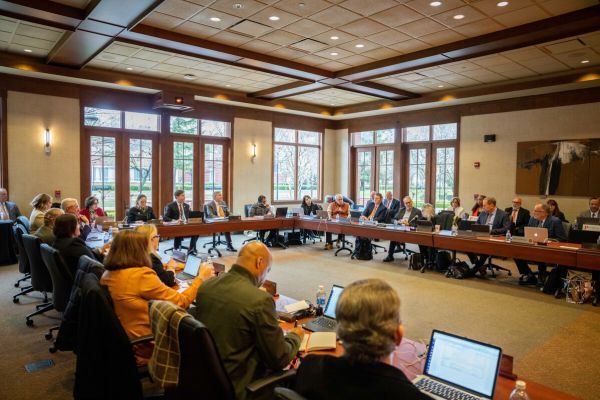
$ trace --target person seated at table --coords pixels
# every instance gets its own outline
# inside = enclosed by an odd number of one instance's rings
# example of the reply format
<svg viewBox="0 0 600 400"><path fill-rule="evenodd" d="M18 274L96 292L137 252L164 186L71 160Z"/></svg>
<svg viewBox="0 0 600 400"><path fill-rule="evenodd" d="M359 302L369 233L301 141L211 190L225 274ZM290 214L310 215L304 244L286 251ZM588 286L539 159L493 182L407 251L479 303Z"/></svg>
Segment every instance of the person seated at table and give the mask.
<svg viewBox="0 0 600 400"><path fill-rule="evenodd" d="M355 204L353 200L348 197L344 195L342 195L343 199L343 201L349 204L351 210ZM328 205L333 202L335 201L336 195L327 195L325 199L325 203Z"/></svg>
<svg viewBox="0 0 600 400"><path fill-rule="evenodd" d="M34 232L34 236L40 238L41 242L52 246L56 239L56 237L53 231L55 223L55 219L60 215L64 214L63 210L59 208L51 208L44 214L43 225Z"/></svg>
<svg viewBox="0 0 600 400"><path fill-rule="evenodd" d="M147 196L144 194L139 194L137 197L135 206L130 208L127 213L127 223L133 223L139 221L148 222L149 220L153 220L157 219L156 215L151 207L147 205Z"/></svg>
<svg viewBox="0 0 600 400"><path fill-rule="evenodd" d="M206 213L205 218L213 218L217 217L221 218L230 216L230 212L226 203L223 199L223 194L219 191L215 191L213 194L213 200L207 204L206 203L205 209ZM236 252L237 250L232 246L231 232L223 232L225 237L227 245L226 249L229 251Z"/></svg>
<svg viewBox="0 0 600 400"><path fill-rule="evenodd" d="M84 216L88 219L90 225L94 225L97 217L105 217L106 215L103 209L98 206L98 198L92 195L86 198L84 202L84 209L80 211L80 214Z"/></svg>
<svg viewBox="0 0 600 400"><path fill-rule="evenodd" d="M73 214L66 213L56 217L54 224L53 232L56 238L52 246L58 251L68 268L74 276L77 269L80 257L84 255L97 260L102 261L107 250L110 246L110 242L98 249L91 250L82 239L80 233L80 225L77 219Z"/></svg>
<svg viewBox="0 0 600 400"><path fill-rule="evenodd" d="M375 193L373 200L363 211L359 219L362 221L376 221L381 223L386 222L387 218L387 210L385 206L383 206L383 197L381 193Z"/></svg>
<svg viewBox="0 0 600 400"><path fill-rule="evenodd" d="M364 208L368 207L368 206L374 202L374 197L376 193L375 191L371 191L370 193L370 197L366 202L364 205Z"/></svg>
<svg viewBox="0 0 600 400"><path fill-rule="evenodd" d="M504 235L510 229L511 223L509 214L496 207L496 199L493 197L487 197L483 199L483 207L484 211L479 214L477 224L486 225L490 226L490 235ZM467 253L470 260L473 265L472 272L479 272L482 277L486 275L486 268L484 265L485 261L488 259L489 255L483 254Z"/></svg>
<svg viewBox="0 0 600 400"><path fill-rule="evenodd" d="M0 220L12 220L14 223L18 217L22 215L18 207L14 202L8 201L8 193L6 188L0 188Z"/></svg>
<svg viewBox="0 0 600 400"><path fill-rule="evenodd" d="M80 230L80 237L84 242L91 231L91 227L88 218L80 213L80 208L77 200L73 198L64 198L61 203L61 209L67 214L72 214L77 218Z"/></svg>
<svg viewBox="0 0 600 400"><path fill-rule="evenodd" d="M453 211L456 218L462 219L466 217L466 213L464 209L461 205L460 198L456 197L453 197L451 201L450 206L448 209L449 211Z"/></svg>
<svg viewBox="0 0 600 400"><path fill-rule="evenodd" d="M111 248L104 262L105 270L99 282L107 286L114 305L114 310L126 333L130 339L134 339L152 334L149 318L148 307L149 300L164 300L169 301L182 308L187 308L193 301L200 286L215 274L213 267L206 263L202 263L198 275L182 293L164 284L151 267L151 263L148 253L148 243L147 238L144 234L131 230L125 230L115 235ZM145 343L134 347L137 365L146 365L151 355L153 348L153 343Z"/></svg>
<svg viewBox="0 0 600 400"><path fill-rule="evenodd" d="M348 218L350 211L350 207L349 203L345 202L342 194L335 194L335 201L329 203L327 210L329 220L335 220L341 218ZM332 232L326 232L326 239L325 250L331 250L333 246ZM343 240L344 235L339 234L336 240Z"/></svg>
<svg viewBox="0 0 600 400"><path fill-rule="evenodd" d="M313 202L311 196L308 195L304 195L302 201L301 207L303 210L303 214L307 216L316 215L318 210L323 210L321 206ZM311 230L307 230L301 229L301 236L304 238L308 237L313 238L316 236L320 236L318 232Z"/></svg>
<svg viewBox="0 0 600 400"><path fill-rule="evenodd" d="M390 216L390 221L397 221L399 224L407 226L416 226L416 220L421 219L422 217L422 212L418 209L413 206L413 202L410 196L404 196L403 201L404 207L399 210L395 216ZM397 247L399 247L402 243L395 241L390 241L387 257L382 260L385 262L390 262L394 260L393 255Z"/></svg>
<svg viewBox="0 0 600 400"><path fill-rule="evenodd" d="M310 400L397 399L429 399L431 398L417 389L394 362L393 354L403 339L404 329L400 315L400 299L395 290L387 283L380 279L367 279L354 282L346 287L340 296L336 307L337 333L344 349L344 355L340 357L332 355L308 355L303 358L295 378L294 391Z"/></svg>
<svg viewBox="0 0 600 400"><path fill-rule="evenodd" d="M546 203L550 208L551 212L551 215L558 218L563 222L569 222L565 217L564 213L560 210L559 206L556 200L552 199L548 199Z"/></svg>
<svg viewBox="0 0 600 400"><path fill-rule="evenodd" d="M383 205L385 206L388 211L388 215L392 216L397 214L397 213L400 208L400 202L399 200L394 198L392 193L391 191L387 191L385 195L385 197L383 201Z"/></svg>
<svg viewBox="0 0 600 400"><path fill-rule="evenodd" d="M600 198L598 197L591 197L589 200L589 209L584 211L579 214L579 218L591 218L600 219ZM578 229L582 229L581 225L580 227L579 225Z"/></svg>
<svg viewBox="0 0 600 400"><path fill-rule="evenodd" d="M159 250L160 236L155 225L153 224L146 224L135 227L135 231L144 235L148 241L148 253L151 263L150 267L154 270L161 281L166 285L170 287L176 287L177 284L174 271L176 263L172 258L167 265L163 265L162 261L159 254Z"/></svg>
<svg viewBox="0 0 600 400"><path fill-rule="evenodd" d="M512 207L505 208L505 212L509 214L511 225L510 230L512 235L520 236L524 236L524 227L529 223L530 215L530 211L522 207L522 200L519 196L512 199Z"/></svg>
<svg viewBox="0 0 600 400"><path fill-rule="evenodd" d="M30 225L29 232L33 233L37 231L44 223L44 216L48 209L50 209L52 203L52 199L49 195L44 193L40 193L34 197L30 204L33 208L29 219Z"/></svg>
<svg viewBox="0 0 600 400"><path fill-rule="evenodd" d="M433 205L429 203L425 203L422 207L421 212L422 215L421 220L431 221L433 227L436 223L436 218L435 209ZM423 260L425 264L433 263L435 255L435 249L432 247L422 245L418 245L420 254L424 255L423 256Z"/></svg>
<svg viewBox="0 0 600 400"><path fill-rule="evenodd" d="M567 237L560 219L551 215L550 205L540 203L535 205L533 212L533 215L530 219L527 226L532 227L542 227L548 229L548 238L560 241L566 241ZM547 268L546 263L538 262L538 278L533 274L529 266L529 261L518 259L514 259L515 263L521 275L519 279L519 285L535 285L539 283L543 284L546 277Z"/></svg>
<svg viewBox="0 0 600 400"><path fill-rule="evenodd" d="M196 299L197 306L189 312L198 320L202 322L211 332L224 366L232 382L237 399L244 400L248 395L246 387L251 382L266 376L269 372L282 370L293 360L297 353L304 334L302 328L298 326L285 336L279 325L277 314L272 296L260 288L266 279L272 264L272 257L267 247L259 241L252 241L242 247L236 261L228 272L203 284L198 291Z"/></svg>
<svg viewBox="0 0 600 400"><path fill-rule="evenodd" d="M476 198L476 202L475 203L471 209L471 216L479 216L480 213L484 211L483 202L483 201L486 197L486 196L482 194L478 194Z"/></svg>
<svg viewBox="0 0 600 400"><path fill-rule="evenodd" d="M180 223L186 222L189 219L190 207L185 201L185 192L182 190L176 190L174 193L174 201L165 205L163 218L165 222L176 221ZM191 236L188 254L197 254L196 245L199 236ZM173 247L177 250L181 248L183 237L175 237Z"/></svg>
<svg viewBox="0 0 600 400"><path fill-rule="evenodd" d="M259 195L257 201L251 208L249 212L249 217L262 216L273 216L270 206L267 201L267 197L263 195ZM265 234L267 230L259 230L259 236L260 240L268 246L272 246L277 239L278 230L274 229L270 229L267 236L265 239Z"/></svg>

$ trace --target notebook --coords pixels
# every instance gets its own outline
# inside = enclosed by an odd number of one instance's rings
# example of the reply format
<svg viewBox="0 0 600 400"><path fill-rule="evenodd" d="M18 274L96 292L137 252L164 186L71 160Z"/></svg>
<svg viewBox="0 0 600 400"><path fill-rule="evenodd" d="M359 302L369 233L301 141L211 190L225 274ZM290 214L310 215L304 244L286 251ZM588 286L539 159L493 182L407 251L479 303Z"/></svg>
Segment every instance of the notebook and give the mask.
<svg viewBox="0 0 600 400"><path fill-rule="evenodd" d="M433 329L423 375L416 376L413 382L421 391L436 399L462 399L473 400L492 399L494 394L496 381L498 375L502 351L499 347Z"/></svg>
<svg viewBox="0 0 600 400"><path fill-rule="evenodd" d="M302 342L300 346L299 351L310 352L308 351L325 350L332 350L336 349L337 343L336 332L313 332L313 333L304 335Z"/></svg>
<svg viewBox="0 0 600 400"><path fill-rule="evenodd" d="M303 328L313 332L335 332L337 327L335 312L338 300L344 288L334 284L325 307L323 315L314 319L303 325Z"/></svg>

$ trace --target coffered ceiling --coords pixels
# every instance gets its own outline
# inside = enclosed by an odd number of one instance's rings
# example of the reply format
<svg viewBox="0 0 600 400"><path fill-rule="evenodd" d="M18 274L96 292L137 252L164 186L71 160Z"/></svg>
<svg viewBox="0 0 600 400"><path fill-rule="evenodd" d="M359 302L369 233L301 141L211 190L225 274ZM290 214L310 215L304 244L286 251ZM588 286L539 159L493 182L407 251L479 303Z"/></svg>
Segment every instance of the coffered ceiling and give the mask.
<svg viewBox="0 0 600 400"><path fill-rule="evenodd" d="M257 105L309 110L322 117L352 110L377 110L385 103L386 109L425 102L435 103L445 96L463 97L477 89L479 94L493 94L517 89L520 84L530 88L578 82L583 74L600 78L600 6L596 0L233 0L137 0L134 7L123 7L121 0L58 0L39 2L24 0L0 1L0 67L18 68L28 61L30 70L113 83L125 79L134 87L158 89L157 81L198 96L213 97L225 94L236 101Z"/></svg>

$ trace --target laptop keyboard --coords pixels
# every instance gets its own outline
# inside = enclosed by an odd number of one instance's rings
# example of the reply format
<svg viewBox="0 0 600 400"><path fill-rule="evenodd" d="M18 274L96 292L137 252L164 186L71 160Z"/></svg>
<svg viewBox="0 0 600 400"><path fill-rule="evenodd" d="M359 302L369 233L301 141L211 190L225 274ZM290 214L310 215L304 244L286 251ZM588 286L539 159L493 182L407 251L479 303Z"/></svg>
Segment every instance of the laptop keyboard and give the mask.
<svg viewBox="0 0 600 400"><path fill-rule="evenodd" d="M415 383L415 386L421 390L434 394L445 399L456 400L479 400L480 398L461 391L453 388L447 385L443 384L427 378L423 378Z"/></svg>
<svg viewBox="0 0 600 400"><path fill-rule="evenodd" d="M334 329L336 328L336 321L328 318L318 318L312 321L314 324L325 328Z"/></svg>

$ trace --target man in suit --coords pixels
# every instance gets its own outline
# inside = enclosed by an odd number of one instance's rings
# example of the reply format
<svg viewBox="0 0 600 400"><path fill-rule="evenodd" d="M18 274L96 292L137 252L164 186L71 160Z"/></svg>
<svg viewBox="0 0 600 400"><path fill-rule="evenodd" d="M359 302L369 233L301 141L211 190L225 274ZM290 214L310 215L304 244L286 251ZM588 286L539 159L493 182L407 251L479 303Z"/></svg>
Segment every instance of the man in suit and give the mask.
<svg viewBox="0 0 600 400"><path fill-rule="evenodd" d="M393 195L391 191L387 191L389 192L386 192L385 197L383 201L383 205L387 208L389 217L395 216L400 208L400 201L397 199L393 198Z"/></svg>
<svg viewBox="0 0 600 400"><path fill-rule="evenodd" d="M376 193L375 191L371 191L370 193L370 197L364 205L365 209L367 207L374 202L374 197Z"/></svg>
<svg viewBox="0 0 600 400"><path fill-rule="evenodd" d="M8 193L6 188L0 188L0 219L5 220L11 220L14 222L18 217L22 215L17 205L13 202L8 201Z"/></svg>
<svg viewBox="0 0 600 400"><path fill-rule="evenodd" d="M80 212L80 208L77 199L73 198L66 198L61 201L61 208L65 214L71 214L75 216L78 221L80 234L79 236L84 242L91 231L91 227L88 220L86 216L82 215Z"/></svg>
<svg viewBox="0 0 600 400"><path fill-rule="evenodd" d="M483 201L483 212L480 213L478 217L477 223L481 225L485 224L490 226L490 235L503 235L510 230L511 225L510 216L502 210L497 208L496 203L496 199L493 197L486 197ZM480 275L483 276L487 273L484 264L488 257L486 254L481 254L467 253L470 260L473 265L473 272L479 271Z"/></svg>
<svg viewBox="0 0 600 400"><path fill-rule="evenodd" d="M189 219L190 207L185 201L185 192L182 190L175 190L174 195L175 200L165 206L163 218L165 222L173 221L184 222ZM192 236L190 239L190 245L188 250L188 254L197 254L196 247L198 236ZM176 237L174 240L174 249L180 249L183 238L181 237Z"/></svg>
<svg viewBox="0 0 600 400"><path fill-rule="evenodd" d="M205 217L207 218L224 217L228 217L230 214L228 207L226 203L223 199L223 195L221 191L217 191L213 193L213 201L209 202L205 207L206 214ZM224 232L227 244L227 250L233 252L237 251L233 246L230 232Z"/></svg>
<svg viewBox="0 0 600 400"><path fill-rule="evenodd" d="M422 212L417 208L413 207L413 202L410 196L404 196L403 201L404 207L399 209L395 215L391 216L391 220L397 220L401 224L407 226L416 226L416 222L418 219L422 219ZM401 242L391 241L389 247L388 256L382 260L385 262L390 262L394 260L393 254L394 254L396 247L400 246Z"/></svg>
<svg viewBox="0 0 600 400"><path fill-rule="evenodd" d="M530 220L527 226L532 227L540 227L548 229L548 238L555 239L559 241L565 241L567 238L564 228L560 219L551 215L551 208L546 204L540 204L535 205L533 212L533 216ZM515 263L521 275L519 282L520 285L535 285L538 283L538 279L533 274L529 266L529 262L525 260L515 259ZM538 263L539 278L539 282L543 284L546 273L546 264L540 262Z"/></svg>
<svg viewBox="0 0 600 400"><path fill-rule="evenodd" d="M249 212L249 217L262 216L273 216L270 206L267 201L267 197L263 195L259 195L257 201L251 208ZM265 240L265 235L268 230L260 230L259 233L260 240L270 247L277 241L278 229L270 229Z"/></svg>
<svg viewBox="0 0 600 400"><path fill-rule="evenodd" d="M509 214L511 223L511 227L510 230L512 235L520 236L524 236L524 228L529 222L530 216L530 212L526 209L521 207L522 203L522 199L519 197L515 197L512 201L512 207L506 208L505 212Z"/></svg>
<svg viewBox="0 0 600 400"><path fill-rule="evenodd" d="M189 312L197 319L207 326L212 334L225 368L232 381L236 394L236 399L248 399L246 387L250 382L266 376L268 372L282 370L293 360L297 353L304 334L301 327L294 328L285 335L279 326L274 300L271 295L260 289L271 269L272 259L270 252L263 243L252 241L243 246L236 261L229 272L204 282L197 293L197 307ZM260 398L272 398L271 393L261 393Z"/></svg>
<svg viewBox="0 0 600 400"><path fill-rule="evenodd" d="M592 197L589 201L589 209L580 213L579 217L582 218L593 218L600 219L600 198L596 197ZM578 227L579 230L583 227Z"/></svg>
<svg viewBox="0 0 600 400"><path fill-rule="evenodd" d="M365 208L360 216L360 220L365 221L370 221L385 222L387 219L387 208L383 204L383 197L381 193L375 193L373 198L373 202L369 203Z"/></svg>

